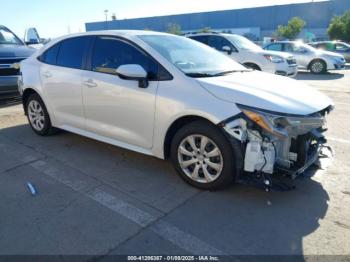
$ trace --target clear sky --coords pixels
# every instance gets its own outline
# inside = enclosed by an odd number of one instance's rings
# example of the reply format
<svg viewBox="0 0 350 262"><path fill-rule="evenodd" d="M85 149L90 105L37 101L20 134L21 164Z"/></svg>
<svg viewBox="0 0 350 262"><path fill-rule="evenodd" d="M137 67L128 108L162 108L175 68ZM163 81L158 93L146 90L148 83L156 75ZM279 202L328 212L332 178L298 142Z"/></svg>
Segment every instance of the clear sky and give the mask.
<svg viewBox="0 0 350 262"><path fill-rule="evenodd" d="M109 10L109 18L114 12L118 19L155 16L195 12L242 8L260 6L275 5L293 3L310 2L313 0L0 0L0 24L7 26L20 37L23 37L25 28L32 27L36 27L41 37L55 37L69 33L73 33L81 31L85 31L85 22L100 21L105 19L104 10Z"/></svg>

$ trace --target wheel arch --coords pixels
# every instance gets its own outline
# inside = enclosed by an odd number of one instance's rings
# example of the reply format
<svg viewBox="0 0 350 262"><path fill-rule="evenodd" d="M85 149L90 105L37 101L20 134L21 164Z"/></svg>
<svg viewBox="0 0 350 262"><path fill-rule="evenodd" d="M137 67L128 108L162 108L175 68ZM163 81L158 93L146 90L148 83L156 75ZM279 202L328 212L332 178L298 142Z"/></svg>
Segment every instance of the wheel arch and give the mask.
<svg viewBox="0 0 350 262"><path fill-rule="evenodd" d="M258 64L254 62L245 62L242 64L249 67L249 65L250 65L256 69L257 70L262 71L262 67Z"/></svg>
<svg viewBox="0 0 350 262"><path fill-rule="evenodd" d="M36 90L32 88L27 88L23 91L22 98L22 102L25 114L27 115L27 110L26 106L28 99L32 94L36 94L42 99L41 95Z"/></svg>
<svg viewBox="0 0 350 262"><path fill-rule="evenodd" d="M311 68L312 63L318 61L319 61L323 62L326 66L326 70L328 70L328 66L327 61L323 60L325 59L319 57L312 59L309 63L307 67L308 70L312 69Z"/></svg>
<svg viewBox="0 0 350 262"><path fill-rule="evenodd" d="M175 135L178 130L186 125L195 121L202 120L203 120L211 124L215 125L213 122L204 117L196 115L187 115L178 118L171 124L166 133L164 141L163 148L164 159L168 159L170 157L170 153L171 143Z"/></svg>

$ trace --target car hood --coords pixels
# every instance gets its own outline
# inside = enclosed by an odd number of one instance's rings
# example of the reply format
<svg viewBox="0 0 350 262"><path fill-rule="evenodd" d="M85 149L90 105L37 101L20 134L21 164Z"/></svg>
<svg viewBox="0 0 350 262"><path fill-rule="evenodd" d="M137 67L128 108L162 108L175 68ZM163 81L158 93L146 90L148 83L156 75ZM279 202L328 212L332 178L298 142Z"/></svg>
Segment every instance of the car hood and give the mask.
<svg viewBox="0 0 350 262"><path fill-rule="evenodd" d="M255 53L262 55L270 55L282 57L282 58L287 59L293 57L293 55L289 53L285 52L274 51L266 50L260 49L262 50L255 50Z"/></svg>
<svg viewBox="0 0 350 262"><path fill-rule="evenodd" d="M7 58L22 57L26 58L32 55L36 50L33 48L22 45L6 45L0 44L0 59L3 58Z"/></svg>
<svg viewBox="0 0 350 262"><path fill-rule="evenodd" d="M307 115L320 111L333 104L332 100L318 91L305 84L289 78L261 72L254 71L250 72L239 72L220 77L204 78L197 78L199 84L216 97L222 100L235 103L262 109L286 114Z"/></svg>

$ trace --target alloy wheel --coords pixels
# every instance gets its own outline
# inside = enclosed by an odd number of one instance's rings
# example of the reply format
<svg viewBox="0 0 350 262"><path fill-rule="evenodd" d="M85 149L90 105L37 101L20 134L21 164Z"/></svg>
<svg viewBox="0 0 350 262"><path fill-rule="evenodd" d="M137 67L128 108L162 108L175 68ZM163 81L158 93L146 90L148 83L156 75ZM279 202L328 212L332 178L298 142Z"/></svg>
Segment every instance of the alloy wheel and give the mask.
<svg viewBox="0 0 350 262"><path fill-rule="evenodd" d="M33 128L37 131L42 131L45 125L45 118L44 111L42 107L39 102L35 100L31 100L28 105L28 114L30 122Z"/></svg>
<svg viewBox="0 0 350 262"><path fill-rule="evenodd" d="M311 67L312 71L315 73L321 73L323 71L324 67L323 63L319 61L315 62L314 62Z"/></svg>
<svg viewBox="0 0 350 262"><path fill-rule="evenodd" d="M207 137L203 135L190 135L183 139L178 148L178 160L181 168L184 173L191 179L197 182L202 183L210 183L214 181L221 175L223 168L223 159L222 154L219 148L212 140Z"/></svg>

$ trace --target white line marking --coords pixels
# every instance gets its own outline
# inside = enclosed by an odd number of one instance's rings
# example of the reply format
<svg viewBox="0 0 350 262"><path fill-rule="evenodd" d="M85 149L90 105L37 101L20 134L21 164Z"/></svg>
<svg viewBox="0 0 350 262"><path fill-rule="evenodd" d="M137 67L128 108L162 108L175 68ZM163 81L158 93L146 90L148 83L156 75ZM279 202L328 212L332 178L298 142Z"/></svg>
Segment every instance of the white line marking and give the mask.
<svg viewBox="0 0 350 262"><path fill-rule="evenodd" d="M143 228L149 226L152 231L162 237L162 238L195 255L224 255L225 253L194 236L181 230L175 226L163 221L159 220L154 216L122 200L118 199L112 195L101 190L95 189L89 192L86 192L87 187L87 183L79 179L69 176L69 180L64 173L54 167L49 166L45 161L41 160L31 164L31 166L54 179L87 197L132 221Z"/></svg>
<svg viewBox="0 0 350 262"><path fill-rule="evenodd" d="M212 254L213 255L224 255L223 252L211 246L192 235L184 232L172 225L166 222L162 221L158 221L158 222L150 226L151 230L169 241L185 250L190 252L195 255L204 255L202 254L208 255Z"/></svg>
<svg viewBox="0 0 350 262"><path fill-rule="evenodd" d="M337 142L342 143L350 144L350 140L341 139L337 138L330 137L326 137L327 139L328 140Z"/></svg>
<svg viewBox="0 0 350 262"><path fill-rule="evenodd" d="M134 222L140 226L145 227L149 225L153 222L157 220L157 218L148 213L145 212L123 201L118 199L112 195L96 188L93 192L89 192L87 195L92 199L115 212L120 214Z"/></svg>

